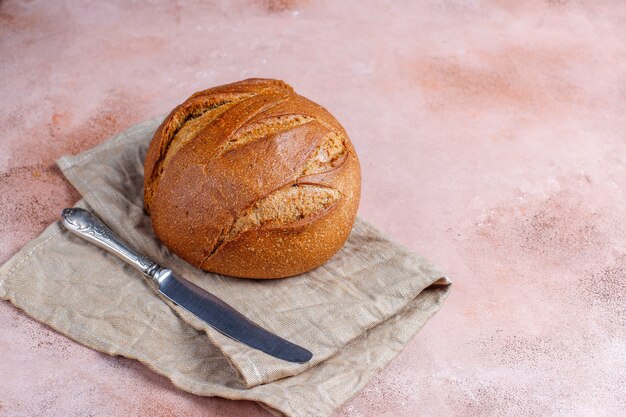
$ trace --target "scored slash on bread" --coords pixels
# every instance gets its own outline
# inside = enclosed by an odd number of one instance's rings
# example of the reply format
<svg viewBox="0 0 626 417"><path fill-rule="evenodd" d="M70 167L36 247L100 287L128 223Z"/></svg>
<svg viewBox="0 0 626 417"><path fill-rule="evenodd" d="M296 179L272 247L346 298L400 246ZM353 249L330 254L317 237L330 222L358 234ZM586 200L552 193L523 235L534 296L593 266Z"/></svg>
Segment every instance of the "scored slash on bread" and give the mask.
<svg viewBox="0 0 626 417"><path fill-rule="evenodd" d="M360 167L356 153L344 129L327 110L294 92L290 86L279 80L251 79L197 92L170 113L155 133L145 160L144 198L146 209L151 214L153 228L159 239L175 253L192 264L207 271L246 278L280 278L305 272L324 263L343 245L353 225L360 197Z"/></svg>

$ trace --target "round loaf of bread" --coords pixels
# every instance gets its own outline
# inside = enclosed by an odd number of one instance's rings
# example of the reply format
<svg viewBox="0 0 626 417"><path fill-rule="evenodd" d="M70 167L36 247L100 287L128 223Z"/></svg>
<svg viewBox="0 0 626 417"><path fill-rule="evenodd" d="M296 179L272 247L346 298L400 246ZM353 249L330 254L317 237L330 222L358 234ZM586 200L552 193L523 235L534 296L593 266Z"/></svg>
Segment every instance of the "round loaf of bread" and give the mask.
<svg viewBox="0 0 626 417"><path fill-rule="evenodd" d="M151 217L153 229L160 240L177 255L201 269L230 276L253 278L279 278L299 274L320 266L334 255L346 240L354 222L360 197L360 165L355 151L343 127L326 109L297 94L285 82L269 79L250 79L197 92L172 111L157 130L149 147L145 163L144 196L145 206Z"/></svg>

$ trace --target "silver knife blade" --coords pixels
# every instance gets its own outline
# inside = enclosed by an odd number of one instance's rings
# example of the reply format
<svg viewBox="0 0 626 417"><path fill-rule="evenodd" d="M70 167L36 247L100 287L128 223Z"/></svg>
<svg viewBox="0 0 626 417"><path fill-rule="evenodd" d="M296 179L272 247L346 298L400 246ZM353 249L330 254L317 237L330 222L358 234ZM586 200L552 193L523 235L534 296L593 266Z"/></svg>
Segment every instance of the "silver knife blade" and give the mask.
<svg viewBox="0 0 626 417"><path fill-rule="evenodd" d="M272 333L253 322L222 300L185 279L174 276L169 270L165 270L158 278L160 293L174 303L193 314L210 326L221 333L233 339L272 356L289 362L302 363L308 362L312 357L312 353L308 350L284 339Z"/></svg>
<svg viewBox="0 0 626 417"><path fill-rule="evenodd" d="M111 230L94 215L85 209L75 207L63 209L61 217L63 224L67 230L96 245L114 254L140 271L159 285L159 292L168 299L196 316L213 328L231 338L280 359L297 363L305 363L313 357L311 352L270 332L251 321L222 300L185 279L174 276L171 270L163 268L151 260L139 255L118 238Z"/></svg>

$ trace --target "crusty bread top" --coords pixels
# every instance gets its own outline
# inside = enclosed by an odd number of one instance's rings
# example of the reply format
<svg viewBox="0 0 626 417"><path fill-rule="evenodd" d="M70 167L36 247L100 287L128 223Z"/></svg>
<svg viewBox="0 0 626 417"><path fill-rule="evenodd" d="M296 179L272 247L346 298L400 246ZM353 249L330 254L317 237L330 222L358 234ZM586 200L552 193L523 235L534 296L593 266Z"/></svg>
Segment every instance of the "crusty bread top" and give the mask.
<svg viewBox="0 0 626 417"><path fill-rule="evenodd" d="M192 253L187 257L201 264L223 245L247 230L293 224L302 224L319 216L345 198L356 200L351 212L357 209L360 186L360 174L356 172L357 183L343 180L342 168L358 169L358 159L344 129L327 110L294 92L292 88L281 80L251 79L198 92L172 111L157 131L148 151L145 166L145 207L153 216L153 225L159 235L169 233L158 223L167 222L187 237L166 236L167 243L176 252ZM353 159L353 163L345 164L347 159Z"/></svg>

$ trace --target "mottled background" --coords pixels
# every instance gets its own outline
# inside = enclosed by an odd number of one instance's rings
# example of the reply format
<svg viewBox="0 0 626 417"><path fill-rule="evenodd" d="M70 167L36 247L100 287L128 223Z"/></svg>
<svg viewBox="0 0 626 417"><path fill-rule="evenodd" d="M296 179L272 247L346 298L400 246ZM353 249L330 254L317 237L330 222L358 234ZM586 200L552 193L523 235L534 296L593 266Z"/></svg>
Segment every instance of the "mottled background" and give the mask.
<svg viewBox="0 0 626 417"><path fill-rule="evenodd" d="M622 1L312 1L34 1L0 0L0 262L4 262L79 197L53 164L61 155L83 151L133 124L164 113L198 89L254 76L284 78L303 94L326 106L343 122L360 155L363 169L363 193L360 215L438 265L456 282L445 306L378 378L342 409L339 416L539 416L626 416L626 3ZM176 390L167 380L134 361L109 357L81 346L30 319L6 302L0 302L0 416L269 416L257 404L199 397Z"/></svg>

